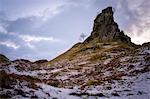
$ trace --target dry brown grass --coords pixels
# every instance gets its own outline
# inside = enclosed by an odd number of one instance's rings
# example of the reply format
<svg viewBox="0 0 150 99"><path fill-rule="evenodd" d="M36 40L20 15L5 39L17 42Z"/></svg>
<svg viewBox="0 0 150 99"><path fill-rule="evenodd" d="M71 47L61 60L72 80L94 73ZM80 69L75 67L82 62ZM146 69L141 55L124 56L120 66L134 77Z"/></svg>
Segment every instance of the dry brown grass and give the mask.
<svg viewBox="0 0 150 99"><path fill-rule="evenodd" d="M103 83L102 81L98 80L88 80L86 83L87 86L95 85L99 85Z"/></svg>
<svg viewBox="0 0 150 99"><path fill-rule="evenodd" d="M105 60L109 58L110 58L110 56L103 53L104 54L96 54L92 56L91 55L90 61Z"/></svg>
<svg viewBox="0 0 150 99"><path fill-rule="evenodd" d="M111 46L113 47L105 50L107 52L119 52L126 51L130 51L134 49L135 48L126 44L122 43L123 44L119 44L116 46Z"/></svg>

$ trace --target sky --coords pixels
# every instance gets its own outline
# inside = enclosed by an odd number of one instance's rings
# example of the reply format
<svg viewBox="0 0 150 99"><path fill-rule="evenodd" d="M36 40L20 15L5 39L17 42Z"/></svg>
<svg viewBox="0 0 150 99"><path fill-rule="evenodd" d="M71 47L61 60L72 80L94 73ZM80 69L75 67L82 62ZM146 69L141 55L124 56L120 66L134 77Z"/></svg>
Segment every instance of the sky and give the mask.
<svg viewBox="0 0 150 99"><path fill-rule="evenodd" d="M80 42L79 36L83 33L89 36L92 30L94 20L97 14L101 12L101 10L109 6L115 7L115 14L114 12L115 21L119 24L119 28L125 32L125 34L131 37L132 42L139 44L150 41L150 0L0 0L0 53L5 55L12 60L21 58L25 59L29 59L33 61L41 59L46 59L50 60L59 55L67 50L76 43Z"/></svg>

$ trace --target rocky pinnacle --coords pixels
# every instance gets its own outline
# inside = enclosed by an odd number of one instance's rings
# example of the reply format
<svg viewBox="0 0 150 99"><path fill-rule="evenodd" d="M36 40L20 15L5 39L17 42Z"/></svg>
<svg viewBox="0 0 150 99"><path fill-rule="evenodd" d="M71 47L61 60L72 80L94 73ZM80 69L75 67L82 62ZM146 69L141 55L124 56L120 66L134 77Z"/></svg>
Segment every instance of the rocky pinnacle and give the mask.
<svg viewBox="0 0 150 99"><path fill-rule="evenodd" d="M131 43L131 41L130 37L126 36L128 35L125 35L123 31L120 31L120 30L117 23L114 21L114 17L113 16L114 12L112 7L107 7L106 9L102 10L102 12L101 13L97 15L96 19L94 21L94 25L93 30L91 34L92 35L88 37L85 41L86 42L97 41L102 42L115 41L119 41L127 43Z"/></svg>

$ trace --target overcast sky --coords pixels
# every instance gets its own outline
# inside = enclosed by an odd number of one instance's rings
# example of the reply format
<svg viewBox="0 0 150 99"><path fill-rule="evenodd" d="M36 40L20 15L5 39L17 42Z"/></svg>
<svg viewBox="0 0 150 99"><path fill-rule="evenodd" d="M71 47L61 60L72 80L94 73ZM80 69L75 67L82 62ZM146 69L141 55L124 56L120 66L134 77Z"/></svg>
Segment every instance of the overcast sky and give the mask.
<svg viewBox="0 0 150 99"><path fill-rule="evenodd" d="M6 56L11 59L23 58L32 60L43 59L47 59L49 60L64 52L77 42L79 42L79 37L81 33L85 33L85 34L89 35L92 30L93 25L93 21L98 13L100 13L102 9L107 8L105 7L111 6L115 8L115 21L118 23L121 30L124 30L125 34L129 35L134 43L139 44L150 41L150 0L0 0L0 52Z"/></svg>

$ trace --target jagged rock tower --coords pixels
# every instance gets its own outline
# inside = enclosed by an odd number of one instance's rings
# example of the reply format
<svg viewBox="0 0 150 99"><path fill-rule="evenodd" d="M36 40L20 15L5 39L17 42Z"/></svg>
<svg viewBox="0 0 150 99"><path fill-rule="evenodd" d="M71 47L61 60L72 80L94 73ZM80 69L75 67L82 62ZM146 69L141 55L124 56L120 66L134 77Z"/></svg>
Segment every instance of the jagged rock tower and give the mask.
<svg viewBox="0 0 150 99"><path fill-rule="evenodd" d="M94 25L93 30L91 34L92 35L88 37L85 41L85 43L93 41L103 42L118 41L124 42L127 43L131 43L131 41L130 37L126 36L128 35L125 35L123 31L120 31L120 30L117 23L114 20L113 13L114 15L113 8L111 7L107 7L106 9L102 10L102 12L98 15L97 16L95 20L94 21Z"/></svg>

